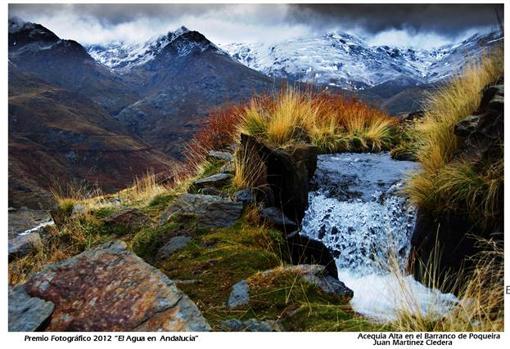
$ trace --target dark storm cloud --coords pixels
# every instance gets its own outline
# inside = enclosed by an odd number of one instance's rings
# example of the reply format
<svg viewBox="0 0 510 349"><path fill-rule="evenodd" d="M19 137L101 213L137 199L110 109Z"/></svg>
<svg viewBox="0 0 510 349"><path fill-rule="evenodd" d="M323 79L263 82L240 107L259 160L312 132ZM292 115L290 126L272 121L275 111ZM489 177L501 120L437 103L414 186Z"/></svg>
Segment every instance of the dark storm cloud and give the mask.
<svg viewBox="0 0 510 349"><path fill-rule="evenodd" d="M365 37L372 44L426 45L437 46L497 25L496 9L502 13L503 4L454 4L450 5L402 4L265 4L15 4L9 6L9 15L46 25L58 35L67 38L72 38L83 43L100 43L114 40L135 41L145 40L150 36L159 34L175 29L181 25L200 31L217 43L223 43L241 41L278 41L310 34L336 30L345 31Z"/></svg>
<svg viewBox="0 0 510 349"><path fill-rule="evenodd" d="M497 4L321 4L305 4L301 5L297 4L291 8L290 16L296 21L301 22L313 20L316 26L328 26L335 23L341 23L345 26L352 25L360 26L370 33L375 33L390 29L412 29L416 31L429 31L449 35L456 35L474 27L497 26L498 22L496 12L503 16L503 4Z"/></svg>

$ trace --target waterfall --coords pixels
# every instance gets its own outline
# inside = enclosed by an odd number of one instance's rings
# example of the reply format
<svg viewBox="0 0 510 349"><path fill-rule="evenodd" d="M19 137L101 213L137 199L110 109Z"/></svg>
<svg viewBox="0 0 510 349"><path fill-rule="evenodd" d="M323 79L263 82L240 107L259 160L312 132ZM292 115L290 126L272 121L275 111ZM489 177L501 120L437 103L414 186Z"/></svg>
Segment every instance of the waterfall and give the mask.
<svg viewBox="0 0 510 349"><path fill-rule="evenodd" d="M453 294L442 294L439 290L428 288L405 273L410 251L410 243L416 219L416 210L401 193L403 181L410 171L416 170L419 166L414 162L392 160L388 153L368 154L343 153L319 155L317 170L313 182L313 189L309 194L309 206L304 216L301 233L322 242L329 248L336 260L340 280L355 292L351 304L355 311L375 320L384 322L396 319L399 311L420 312L424 315L442 316L458 301Z"/></svg>

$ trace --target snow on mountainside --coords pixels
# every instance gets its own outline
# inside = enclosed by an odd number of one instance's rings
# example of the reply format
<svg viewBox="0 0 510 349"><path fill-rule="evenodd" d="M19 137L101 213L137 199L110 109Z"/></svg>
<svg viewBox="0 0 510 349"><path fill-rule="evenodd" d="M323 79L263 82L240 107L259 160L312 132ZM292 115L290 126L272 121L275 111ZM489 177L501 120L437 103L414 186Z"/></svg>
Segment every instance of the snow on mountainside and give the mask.
<svg viewBox="0 0 510 349"><path fill-rule="evenodd" d="M114 42L104 45L92 45L87 47L88 52L95 60L108 67L119 72L128 72L131 68L142 65L151 61L170 44L174 42L185 34L191 31L182 25L180 28L173 32L150 39L144 43L127 44L122 42ZM178 50L179 55L184 56L190 53L194 48L198 48L203 51L211 47L223 52L211 42L205 42L189 41L188 43L179 45Z"/></svg>
<svg viewBox="0 0 510 349"><path fill-rule="evenodd" d="M500 39L500 35L496 33L475 35L457 44L448 45L429 50L381 46L371 46L361 38L345 33L329 33L324 35L289 40L277 44L257 43L249 44L235 43L221 46L234 58L251 68L273 77L286 78L297 81L325 84L356 90L374 86L397 79L409 86L436 82L458 72L470 58L480 55L481 51Z"/></svg>

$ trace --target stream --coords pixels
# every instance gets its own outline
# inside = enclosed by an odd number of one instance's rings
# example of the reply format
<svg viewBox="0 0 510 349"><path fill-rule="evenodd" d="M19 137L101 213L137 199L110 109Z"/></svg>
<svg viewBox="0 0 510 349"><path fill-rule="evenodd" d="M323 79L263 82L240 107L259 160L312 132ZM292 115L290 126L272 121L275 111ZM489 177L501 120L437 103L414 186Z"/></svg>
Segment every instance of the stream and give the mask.
<svg viewBox="0 0 510 349"><path fill-rule="evenodd" d="M386 322L395 320L401 311L433 316L443 316L458 302L454 294L445 294L437 290L426 287L405 272L411 248L410 243L416 220L416 210L401 193L404 178L412 171L419 168L416 162L392 160L389 153L342 153L320 155L309 198L309 205L303 220L301 234L323 242L333 254L337 265L340 280L355 292L350 304L355 311L378 322Z"/></svg>

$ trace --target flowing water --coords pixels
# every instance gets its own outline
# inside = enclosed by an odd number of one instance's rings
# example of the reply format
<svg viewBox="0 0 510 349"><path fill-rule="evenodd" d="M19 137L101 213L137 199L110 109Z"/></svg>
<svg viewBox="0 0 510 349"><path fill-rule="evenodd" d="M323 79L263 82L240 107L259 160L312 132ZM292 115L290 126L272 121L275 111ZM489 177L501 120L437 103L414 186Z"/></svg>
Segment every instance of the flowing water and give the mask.
<svg viewBox="0 0 510 349"><path fill-rule="evenodd" d="M355 292L351 304L353 309L359 313L378 321L390 321L395 319L399 311L403 310L436 316L444 315L457 301L454 295L442 293L435 289L427 288L405 272L410 250L410 243L416 219L416 210L401 193L403 181L409 172L417 169L417 164L413 162L392 160L388 153L368 154L344 153L320 155L314 181L314 190L309 193L309 206L304 216L301 233L324 243L330 250L335 258L339 273L339 279Z"/></svg>

